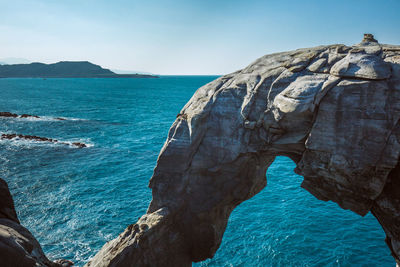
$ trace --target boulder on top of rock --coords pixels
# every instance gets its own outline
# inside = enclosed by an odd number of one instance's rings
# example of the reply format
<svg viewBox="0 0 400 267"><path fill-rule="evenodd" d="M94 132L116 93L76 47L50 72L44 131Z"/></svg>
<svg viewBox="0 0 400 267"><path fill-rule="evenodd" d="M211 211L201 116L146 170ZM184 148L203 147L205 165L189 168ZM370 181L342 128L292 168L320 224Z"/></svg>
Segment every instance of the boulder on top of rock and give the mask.
<svg viewBox="0 0 400 267"><path fill-rule="evenodd" d="M391 66L380 57L375 55L367 54L362 51L355 53L349 52L346 57L336 63L331 69L330 74L341 77L348 78L358 78L376 80L388 79L391 75Z"/></svg>

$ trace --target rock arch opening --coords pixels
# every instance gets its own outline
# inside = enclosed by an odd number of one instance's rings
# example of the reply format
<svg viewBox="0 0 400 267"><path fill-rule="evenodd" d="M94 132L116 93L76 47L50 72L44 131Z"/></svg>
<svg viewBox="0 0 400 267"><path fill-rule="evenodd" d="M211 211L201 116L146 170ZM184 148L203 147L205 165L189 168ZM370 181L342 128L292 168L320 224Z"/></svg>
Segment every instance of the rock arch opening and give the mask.
<svg viewBox="0 0 400 267"><path fill-rule="evenodd" d="M287 157L278 156L267 171L267 186L253 197L237 206L232 213L220 247L213 258L193 265L197 266L222 266L246 264L251 264L257 266L312 266L318 264L329 266L336 262L340 264L349 263L353 265L362 265L367 262L372 265L393 265L393 260L390 256L390 252L383 242L385 236L379 224L371 214L362 217L352 212L341 209L335 202L322 202L300 187L304 177L294 174L295 163ZM360 254L360 247L364 247L369 246L367 253ZM375 255L380 255L379 259Z"/></svg>
<svg viewBox="0 0 400 267"><path fill-rule="evenodd" d="M266 186L265 173L277 155L289 156L296 164L296 172L304 177L302 187L321 200L335 202L341 207L364 216L370 211L377 217L387 236L387 243L396 261L400 262L400 177L398 164L400 151L400 47L382 45L369 37L355 46L335 45L323 46L267 55L257 60L244 69L221 77L198 89L178 115L170 130L149 184L153 197L147 212L137 223L130 226L118 237L106 244L87 266L115 266L120 265L151 266L184 266L213 257L220 245L230 214L237 205L255 195Z"/></svg>

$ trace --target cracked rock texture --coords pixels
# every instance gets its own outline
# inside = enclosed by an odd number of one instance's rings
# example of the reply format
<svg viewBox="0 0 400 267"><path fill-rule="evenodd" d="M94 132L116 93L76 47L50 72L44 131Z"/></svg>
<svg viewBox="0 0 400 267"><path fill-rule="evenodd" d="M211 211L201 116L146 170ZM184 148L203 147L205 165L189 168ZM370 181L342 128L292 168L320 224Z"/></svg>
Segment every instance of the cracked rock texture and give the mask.
<svg viewBox="0 0 400 267"><path fill-rule="evenodd" d="M201 261L213 256L220 245L230 213L239 204L255 195L266 186L266 171L277 155L289 156L297 165L295 172L305 177L301 186L319 199L326 201L330 200L363 216L371 211L381 224L387 236L386 242L397 262L400 256L400 85L400 46L379 44L371 35L367 35L359 45L347 46L339 44L309 48L263 56L242 70L223 76L199 89L181 111L169 132L168 137L160 153L154 173L149 185L152 190L153 198L146 214L135 224L130 226L115 239L107 243L87 265L91 267L104 266L191 266L192 261Z"/></svg>

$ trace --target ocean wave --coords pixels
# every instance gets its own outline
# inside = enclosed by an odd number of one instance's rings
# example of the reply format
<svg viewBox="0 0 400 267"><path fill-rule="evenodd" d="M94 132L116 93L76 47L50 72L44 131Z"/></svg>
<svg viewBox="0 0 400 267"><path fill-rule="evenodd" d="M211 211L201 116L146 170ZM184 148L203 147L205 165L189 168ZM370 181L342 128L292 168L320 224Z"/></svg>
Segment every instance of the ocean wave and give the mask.
<svg viewBox="0 0 400 267"><path fill-rule="evenodd" d="M7 120L36 121L86 121L86 119L70 117L64 117L46 116L42 116L25 114L19 115L14 113L6 112L0 112L0 119Z"/></svg>
<svg viewBox="0 0 400 267"><path fill-rule="evenodd" d="M24 118L20 118L20 117L14 119L20 120L29 121L65 121L86 121L86 119L77 118L67 117L59 117L43 116L38 117L40 118L32 117Z"/></svg>
<svg viewBox="0 0 400 267"><path fill-rule="evenodd" d="M30 121L34 122L45 121L59 121L57 122L66 121L86 121L86 119L69 117L61 117L43 116L39 116L38 118L36 117L20 117L12 118L4 117L0 117L0 119L8 119L22 121Z"/></svg>
<svg viewBox="0 0 400 267"><path fill-rule="evenodd" d="M90 142L90 140L85 139L81 139L63 140L47 138L39 137L32 138L32 136L14 135L16 134L2 133L0 131L0 144L27 148L40 147L46 146L47 147L59 147L82 148L89 148L94 146L94 144ZM8 138L4 138L5 135ZM38 139L41 138L42 140Z"/></svg>

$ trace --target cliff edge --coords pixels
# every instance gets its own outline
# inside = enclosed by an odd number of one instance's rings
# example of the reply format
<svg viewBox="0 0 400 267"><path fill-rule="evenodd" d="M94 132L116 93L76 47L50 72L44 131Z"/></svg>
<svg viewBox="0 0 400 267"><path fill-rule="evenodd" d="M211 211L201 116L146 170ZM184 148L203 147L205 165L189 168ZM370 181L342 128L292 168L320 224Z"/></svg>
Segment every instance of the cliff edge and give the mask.
<svg viewBox="0 0 400 267"><path fill-rule="evenodd" d="M400 46L378 44L371 34L366 34L361 43L353 46L336 44L267 55L257 60L244 69L221 77L199 89L178 115L170 130L166 141L161 151L149 185L152 190L153 198L145 214L116 238L106 244L86 265L91 267L110 266L191 266L192 262L202 261L213 256L219 247L231 212L239 204L255 195L266 186L266 171L277 155L289 156L296 164L296 172L305 178L301 186L320 200L331 201L362 216L370 212L376 217L386 234L386 242L396 262L400 261ZM17 237L11 237L4 231L0 231L0 258L2 262L14 255L28 259L19 266L51 265L30 233L26 235L34 246L7 246L2 244L20 244ZM0 219L0 230L6 221L8 227L15 226L17 233L27 233L19 224L9 196L1 194Z"/></svg>

